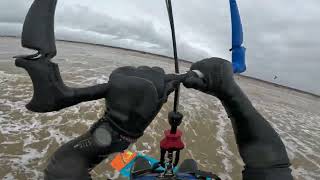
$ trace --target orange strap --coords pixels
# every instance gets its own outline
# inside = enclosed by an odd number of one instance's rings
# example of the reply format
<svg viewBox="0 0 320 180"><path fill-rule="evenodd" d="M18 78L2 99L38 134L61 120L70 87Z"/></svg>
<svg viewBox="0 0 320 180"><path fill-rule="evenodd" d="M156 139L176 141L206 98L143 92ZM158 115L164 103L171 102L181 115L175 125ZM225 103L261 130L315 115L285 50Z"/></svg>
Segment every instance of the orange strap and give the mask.
<svg viewBox="0 0 320 180"><path fill-rule="evenodd" d="M134 159L137 155L137 153L134 153L130 151L125 151L121 153L120 153L112 160L111 165L112 167L118 171L120 171L122 169Z"/></svg>

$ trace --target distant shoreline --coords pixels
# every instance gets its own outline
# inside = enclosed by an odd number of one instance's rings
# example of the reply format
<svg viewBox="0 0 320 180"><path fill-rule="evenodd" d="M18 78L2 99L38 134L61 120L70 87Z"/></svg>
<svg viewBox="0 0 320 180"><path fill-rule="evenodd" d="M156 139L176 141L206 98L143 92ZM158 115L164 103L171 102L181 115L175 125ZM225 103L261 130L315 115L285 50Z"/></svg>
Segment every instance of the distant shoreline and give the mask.
<svg viewBox="0 0 320 180"><path fill-rule="evenodd" d="M145 54L158 57L170 59L174 60L172 59L174 58L164 55L156 54L148 52L132 49L130 49L122 47L113 46L101 44L90 43L77 41L65 40L58 40L60 39L56 40L62 42L75 43L89 45L97 46L123 50L126 51L134 52L138 53ZM320 95L318 95L314 93L305 91L291 87L286 86L260 79L253 77L248 76L240 74L238 76L249 79L253 80L270 85L274 86L275 87L282 88L293 91L299 93L311 96L316 98L320 98ZM0 34L0 38L21 38L18 36L1 36ZM183 59L179 59L179 61L180 61L187 64L191 64L193 62Z"/></svg>

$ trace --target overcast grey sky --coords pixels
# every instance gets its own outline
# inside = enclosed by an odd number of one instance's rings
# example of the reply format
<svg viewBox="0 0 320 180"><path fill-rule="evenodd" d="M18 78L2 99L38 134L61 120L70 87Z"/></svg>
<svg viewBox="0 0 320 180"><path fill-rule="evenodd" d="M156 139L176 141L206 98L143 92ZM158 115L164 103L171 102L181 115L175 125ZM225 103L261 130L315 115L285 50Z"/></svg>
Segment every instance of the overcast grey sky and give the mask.
<svg viewBox="0 0 320 180"><path fill-rule="evenodd" d="M318 72L320 68L320 37L318 33L320 29L320 0L269 0L265 1L249 0L238 1L244 27L245 43L247 50L247 57L248 71L244 74L319 94L320 94L320 76ZM56 20L56 39L62 39L97 43L118 46L167 55L172 55L170 29L164 0L60 0L57 5ZM229 0L173 0L179 54L181 58L196 61L202 58L215 56L230 59L231 34L229 4ZM32 0L0 0L0 35L20 35L23 21ZM276 75L278 79L272 79Z"/></svg>

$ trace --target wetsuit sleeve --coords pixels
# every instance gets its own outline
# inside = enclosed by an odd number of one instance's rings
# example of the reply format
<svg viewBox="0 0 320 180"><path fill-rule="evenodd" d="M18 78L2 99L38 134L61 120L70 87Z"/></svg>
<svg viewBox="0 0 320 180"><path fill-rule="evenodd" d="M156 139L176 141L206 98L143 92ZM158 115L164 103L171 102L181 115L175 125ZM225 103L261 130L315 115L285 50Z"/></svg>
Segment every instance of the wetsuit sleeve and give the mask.
<svg viewBox="0 0 320 180"><path fill-rule="evenodd" d="M100 120L86 133L79 137L67 143L62 146L54 153L49 162L44 172L45 175L44 180L90 180L91 178L90 171L98 164L108 157L108 155L116 152L120 152L128 148L130 144L128 141L123 140L119 138L116 132L112 131L107 123ZM111 144L107 143L103 145L102 141L108 141L105 134L101 133L101 128L110 133L112 137L112 140ZM102 140L97 140L97 137L95 135L96 129L100 129L98 134L102 135Z"/></svg>
<svg viewBox="0 0 320 180"><path fill-rule="evenodd" d="M234 87L229 89L226 97L220 99L228 114L231 120L240 154L245 164L243 175L243 180L292 180L293 178L291 174L289 159L284 145L278 134L271 126L253 106L250 101L235 82Z"/></svg>

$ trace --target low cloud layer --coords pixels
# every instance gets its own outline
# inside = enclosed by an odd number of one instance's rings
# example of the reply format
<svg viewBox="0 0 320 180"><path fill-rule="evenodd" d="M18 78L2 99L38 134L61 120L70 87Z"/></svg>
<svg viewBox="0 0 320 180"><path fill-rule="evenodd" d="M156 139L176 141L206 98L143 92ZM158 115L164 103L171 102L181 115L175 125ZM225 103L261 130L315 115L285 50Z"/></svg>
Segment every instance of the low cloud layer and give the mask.
<svg viewBox="0 0 320 180"><path fill-rule="evenodd" d="M317 34L320 30L320 13L317 9L320 5L320 1L315 0L301 1L284 0L256 1L243 0L238 1L243 21L247 51L248 75L266 80L320 94L320 83L316 83L314 79L319 79L318 69L320 65L319 57L320 39ZM172 56L172 49L170 31L164 0L151 1L147 0L112 0L107 1L103 0L72 0L64 1L60 0L57 7L56 18L56 39L72 40L118 46ZM196 61L206 57L216 56L230 59L229 49L231 45L230 14L228 0L187 0L175 0L173 2L179 52L181 58ZM0 35L20 35L23 21L32 0L0 0ZM279 76L275 81L273 76Z"/></svg>

